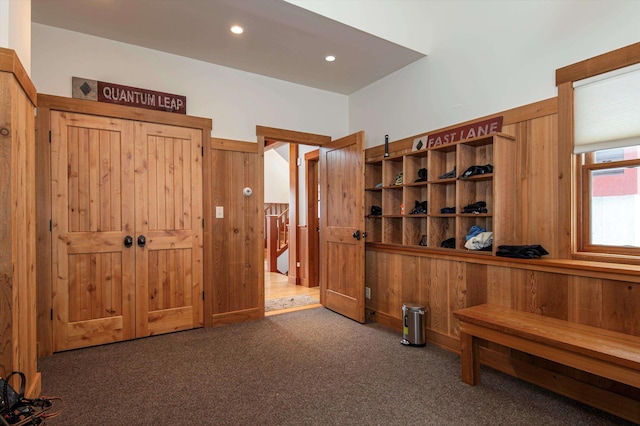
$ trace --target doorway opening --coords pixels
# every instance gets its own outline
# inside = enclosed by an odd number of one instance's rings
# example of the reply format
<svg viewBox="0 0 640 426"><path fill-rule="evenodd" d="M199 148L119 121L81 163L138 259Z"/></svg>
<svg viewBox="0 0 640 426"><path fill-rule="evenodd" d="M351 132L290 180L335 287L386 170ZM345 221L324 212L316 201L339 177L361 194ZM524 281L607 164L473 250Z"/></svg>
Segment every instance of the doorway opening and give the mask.
<svg viewBox="0 0 640 426"><path fill-rule="evenodd" d="M265 251L265 271L264 278L265 312L266 316L321 306L318 273L318 224L318 147L268 140L265 143L264 157Z"/></svg>

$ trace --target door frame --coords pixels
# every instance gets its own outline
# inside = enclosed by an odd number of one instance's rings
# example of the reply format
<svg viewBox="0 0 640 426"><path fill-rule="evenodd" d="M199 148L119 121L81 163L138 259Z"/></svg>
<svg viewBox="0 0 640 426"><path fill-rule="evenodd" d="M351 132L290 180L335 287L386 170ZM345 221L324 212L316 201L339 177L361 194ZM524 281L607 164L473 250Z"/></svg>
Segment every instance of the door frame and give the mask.
<svg viewBox="0 0 640 426"><path fill-rule="evenodd" d="M331 142L332 140L330 136L302 132L257 125L256 128L257 141L259 145L264 147L266 143L279 142L289 143L291 147L295 147L295 160L293 162L290 154L290 173L295 175L295 200L290 195L290 212L291 210L291 202L296 203L295 209L298 210L297 201L298 186L297 171L297 145L322 146ZM297 262L300 257L300 249L299 245L295 243L295 252L290 244L289 259L289 276L293 275L291 265L294 266L293 272L296 279L295 284L297 284L298 271ZM293 241L297 242L297 213L295 227L291 223L289 233L290 243ZM259 284L259 291L264 301L264 278ZM264 235L262 235L261 245L264 240ZM262 257L265 249L261 248ZM290 153L294 152L293 148L290 148ZM294 186L290 184L291 192Z"/></svg>
<svg viewBox="0 0 640 426"><path fill-rule="evenodd" d="M320 226L318 214L319 210L318 204L319 198L319 193L318 189L319 183L319 165L320 151L317 149L305 154L305 177L307 201L306 207L308 244L307 253L308 254L307 265L308 276L307 283L308 287L315 287L320 285L320 278L319 274L320 266L320 261L319 226Z"/></svg>

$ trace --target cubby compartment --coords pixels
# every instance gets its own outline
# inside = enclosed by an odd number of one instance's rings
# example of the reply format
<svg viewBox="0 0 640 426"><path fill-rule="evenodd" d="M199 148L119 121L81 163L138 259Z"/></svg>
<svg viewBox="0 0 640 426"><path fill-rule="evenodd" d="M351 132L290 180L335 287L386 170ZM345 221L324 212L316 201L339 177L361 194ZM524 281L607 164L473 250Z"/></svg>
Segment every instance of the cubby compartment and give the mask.
<svg viewBox="0 0 640 426"><path fill-rule="evenodd" d="M427 236L428 242L428 247L441 247L442 242L450 238L456 238L455 224L456 222L455 217L434 217L432 216L428 218L428 232Z"/></svg>
<svg viewBox="0 0 640 426"><path fill-rule="evenodd" d="M463 250L469 250L465 247L466 237L469 233L471 227L475 225L486 230L487 231L494 232L493 225L493 218L490 216L483 216L469 215L471 216L458 217L458 226L456 238L456 247ZM492 251L477 251L480 253L492 253Z"/></svg>
<svg viewBox="0 0 640 426"><path fill-rule="evenodd" d="M488 137L486 138L480 138L457 145L457 176L460 177L472 166L484 166L488 164L493 165L493 137Z"/></svg>
<svg viewBox="0 0 640 426"><path fill-rule="evenodd" d="M367 216L372 216L372 207L375 206L382 208L382 190L378 188L379 189L365 189L365 211Z"/></svg>
<svg viewBox="0 0 640 426"><path fill-rule="evenodd" d="M373 162L367 162L365 165L365 190L379 188L383 185L382 174L382 161L377 161Z"/></svg>
<svg viewBox="0 0 640 426"><path fill-rule="evenodd" d="M382 216L368 216L365 220L365 229L367 234L366 238L366 242L382 242Z"/></svg>
<svg viewBox="0 0 640 426"><path fill-rule="evenodd" d="M400 186L394 187L386 188L382 190L382 212L383 216L396 216L400 217L403 213L403 188Z"/></svg>
<svg viewBox="0 0 640 426"><path fill-rule="evenodd" d="M386 188L389 187L397 187L401 185L396 185L396 179L398 175L403 172L403 157L401 156L386 159L383 163L382 174L382 186Z"/></svg>
<svg viewBox="0 0 640 426"><path fill-rule="evenodd" d="M404 180L405 185L410 185L421 182L415 182L420 179L426 185L428 170L428 159L427 157L428 151L421 151L417 153L404 156ZM424 169L427 173L422 179L419 173L421 169Z"/></svg>
<svg viewBox="0 0 640 426"><path fill-rule="evenodd" d="M425 215L429 212L429 207L428 188L424 182L420 184L413 184L409 186L405 186L403 193L404 195L404 202L405 210L404 208L405 215ZM423 213L418 213L412 214L412 212L416 207L416 202L421 203L427 201L427 210Z"/></svg>
<svg viewBox="0 0 640 426"><path fill-rule="evenodd" d="M457 212L461 214L466 213L462 210L467 206L483 201L485 202L487 211L483 214L492 214L493 210L493 182L492 175L480 175L465 179L458 180L458 189Z"/></svg>
<svg viewBox="0 0 640 426"><path fill-rule="evenodd" d="M403 245L419 246L421 241L424 239L425 245L428 244L427 223L427 217L405 217L403 221Z"/></svg>
<svg viewBox="0 0 640 426"><path fill-rule="evenodd" d="M430 215L453 215L458 211L456 203L456 178L452 179L448 179L429 185L429 209ZM443 213L442 209L446 207L451 207L455 210L450 213Z"/></svg>
<svg viewBox="0 0 640 426"><path fill-rule="evenodd" d="M456 166L456 145L444 145L446 146L436 147L429 151L428 158L428 178L429 182L437 182L444 179L449 180L453 178L455 180L458 170ZM441 178L441 176L451 172L452 176L447 178ZM454 173L454 168L456 169Z"/></svg>
<svg viewBox="0 0 640 426"><path fill-rule="evenodd" d="M403 244L403 237L402 239L403 232L403 222L402 217L383 217L382 219L383 223L382 228L383 233L382 238L382 243L397 244Z"/></svg>

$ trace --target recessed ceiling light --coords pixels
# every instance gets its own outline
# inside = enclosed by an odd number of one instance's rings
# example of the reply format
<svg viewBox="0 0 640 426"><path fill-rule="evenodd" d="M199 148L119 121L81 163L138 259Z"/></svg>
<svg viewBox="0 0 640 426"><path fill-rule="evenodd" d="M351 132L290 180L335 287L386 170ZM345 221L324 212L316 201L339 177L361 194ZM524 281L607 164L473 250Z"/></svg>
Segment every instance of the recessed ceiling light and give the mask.
<svg viewBox="0 0 640 426"><path fill-rule="evenodd" d="M242 34L244 30L243 28L237 25L235 25L231 27L231 32L235 34Z"/></svg>
<svg viewBox="0 0 640 426"><path fill-rule="evenodd" d="M325 60L329 62L332 62L336 60L336 57L332 55L330 55L325 57Z"/></svg>

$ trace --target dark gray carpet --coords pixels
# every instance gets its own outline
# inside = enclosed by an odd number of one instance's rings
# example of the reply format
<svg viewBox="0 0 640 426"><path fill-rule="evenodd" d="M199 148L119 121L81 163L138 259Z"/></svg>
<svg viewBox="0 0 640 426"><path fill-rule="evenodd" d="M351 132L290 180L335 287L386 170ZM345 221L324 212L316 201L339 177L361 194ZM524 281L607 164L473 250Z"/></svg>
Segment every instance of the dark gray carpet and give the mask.
<svg viewBox="0 0 640 426"><path fill-rule="evenodd" d="M452 424L485 425L503 424L586 425L625 424L622 420L489 369L483 369L481 385L472 387L460 382L459 356L430 345L425 348L406 347L400 344L401 335L378 324L362 325L322 308L268 317L257 321L212 329L200 329L56 354L39 360L44 395L59 396L65 400L65 412L47 424L56 425L395 425Z"/></svg>

